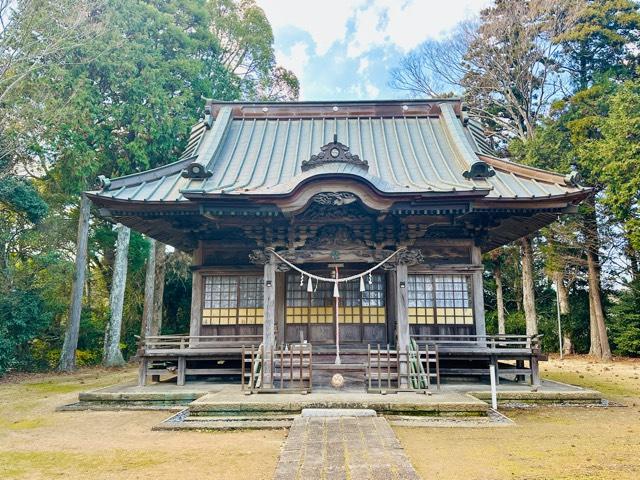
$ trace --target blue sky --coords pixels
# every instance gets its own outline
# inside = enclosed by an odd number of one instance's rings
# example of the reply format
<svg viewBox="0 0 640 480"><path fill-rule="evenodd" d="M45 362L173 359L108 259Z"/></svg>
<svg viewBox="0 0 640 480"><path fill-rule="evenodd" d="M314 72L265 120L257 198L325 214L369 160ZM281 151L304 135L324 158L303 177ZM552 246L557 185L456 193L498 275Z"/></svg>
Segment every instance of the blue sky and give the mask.
<svg viewBox="0 0 640 480"><path fill-rule="evenodd" d="M462 20L474 16L491 1L485 0L255 0L265 12L274 30L276 56L278 63L294 71L301 82L301 100L345 100L406 98L408 94L389 88L389 71L398 64L400 58L430 38L439 38Z"/></svg>

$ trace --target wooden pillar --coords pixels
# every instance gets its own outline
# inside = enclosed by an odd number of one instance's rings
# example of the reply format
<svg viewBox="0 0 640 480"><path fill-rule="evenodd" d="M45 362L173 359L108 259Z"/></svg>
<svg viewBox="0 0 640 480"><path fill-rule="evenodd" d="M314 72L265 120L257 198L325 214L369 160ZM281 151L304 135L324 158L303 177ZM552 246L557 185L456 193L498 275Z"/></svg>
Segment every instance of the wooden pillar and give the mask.
<svg viewBox="0 0 640 480"><path fill-rule="evenodd" d="M182 355L178 357L177 380L177 386L181 386L185 385L186 375L186 357Z"/></svg>
<svg viewBox="0 0 640 480"><path fill-rule="evenodd" d="M190 325L189 336L199 336L201 328L202 304L202 289L203 287L202 276L200 272L195 269L192 273L192 294L190 316ZM202 265L202 248L200 245L199 248L194 251L192 265L195 267ZM194 343L193 340L190 345Z"/></svg>
<svg viewBox="0 0 640 480"><path fill-rule="evenodd" d="M471 248L471 258L473 266L476 267L472 275L472 284L473 306L475 328L477 336L486 336L486 331L483 284L482 255L480 248L474 245Z"/></svg>
<svg viewBox="0 0 640 480"><path fill-rule="evenodd" d="M264 294L263 298L264 304L263 335L263 350L265 358L270 358L270 351L275 348L275 328L276 306L275 296L276 288L275 259L273 254L268 254L268 260L264 266ZM263 362L264 381L266 386L270 386L271 365L267 362Z"/></svg>
<svg viewBox="0 0 640 480"><path fill-rule="evenodd" d="M140 360L138 375L138 386L144 386L146 385L147 373L148 362L147 358L143 357Z"/></svg>
<svg viewBox="0 0 640 480"><path fill-rule="evenodd" d="M61 371L71 371L75 369L75 358L79 332L82 304L82 299L84 287L87 262L87 251L90 213L90 200L83 194L80 201L80 210L77 237L75 270L73 279L72 294L70 309L69 319L66 327L65 336L58 368Z"/></svg>
<svg viewBox="0 0 640 480"><path fill-rule="evenodd" d="M284 343L285 337L284 338L285 330L285 303L284 301L286 293L285 291L286 287L286 276L285 272L275 272L275 296L276 300L275 313L275 345L280 345Z"/></svg>
<svg viewBox="0 0 640 480"><path fill-rule="evenodd" d="M202 307L202 276L200 272L194 271L192 274L192 293L190 317L190 325L189 336L196 336L200 335Z"/></svg>
<svg viewBox="0 0 640 480"><path fill-rule="evenodd" d="M406 355L410 340L410 330L408 318L408 266L403 263L398 263L396 269L396 300L396 310L397 340L396 348L398 352L406 354L401 357L400 370L400 375L406 375L408 370L407 359ZM401 376L401 387L406 387L406 376Z"/></svg>
<svg viewBox="0 0 640 480"><path fill-rule="evenodd" d="M116 246L116 255L113 272L112 284L110 298L110 318L106 330L104 340L104 349L103 364L107 366L117 366L125 364L120 348L120 344L124 299L127 275L128 254L130 235L130 229L122 224L118 224L116 228L118 231Z"/></svg>

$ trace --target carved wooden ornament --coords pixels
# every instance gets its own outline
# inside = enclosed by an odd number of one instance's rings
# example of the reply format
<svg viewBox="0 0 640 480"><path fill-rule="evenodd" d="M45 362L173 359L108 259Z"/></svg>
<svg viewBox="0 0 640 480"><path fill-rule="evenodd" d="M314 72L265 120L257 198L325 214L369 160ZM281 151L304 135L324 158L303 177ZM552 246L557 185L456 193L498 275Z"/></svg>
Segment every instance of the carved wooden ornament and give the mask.
<svg viewBox="0 0 640 480"><path fill-rule="evenodd" d="M301 169L303 172L318 166L328 163L345 163L357 166L367 171L369 167L368 162L360 159L358 155L351 153L349 147L337 141L337 136L334 134L334 140L321 147L320 152L316 155L312 155L310 159L302 162Z"/></svg>

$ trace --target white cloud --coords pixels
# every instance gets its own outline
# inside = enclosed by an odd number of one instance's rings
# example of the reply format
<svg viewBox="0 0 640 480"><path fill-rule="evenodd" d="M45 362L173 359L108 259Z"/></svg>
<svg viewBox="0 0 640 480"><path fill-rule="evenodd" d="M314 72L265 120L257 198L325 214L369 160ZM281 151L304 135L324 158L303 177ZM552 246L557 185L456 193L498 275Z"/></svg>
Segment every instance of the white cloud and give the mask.
<svg viewBox="0 0 640 480"><path fill-rule="evenodd" d="M403 52L408 52L428 38L438 37L444 32L451 29L460 21L476 13L483 7L489 4L489 0L449 0L445 2L432 2L416 0L399 1L395 0L375 0L359 8L355 11L355 30L348 40L347 56L357 57L376 47L387 45L393 45Z"/></svg>
<svg viewBox="0 0 640 480"><path fill-rule="evenodd" d="M364 86L364 89L368 98L373 99L377 98L378 97L380 93L380 89L373 84L369 81L367 81Z"/></svg>
<svg viewBox="0 0 640 480"><path fill-rule="evenodd" d="M360 75L364 74L364 73L369 67L370 63L368 58L367 57L363 57L359 59L359 62L357 72Z"/></svg>
<svg viewBox="0 0 640 480"><path fill-rule="evenodd" d="M303 91L300 98L311 100L337 98L391 98L399 94L388 86L388 72L402 56L429 38L437 38L453 28L457 23L478 13L480 9L490 4L491 0L366 0L256 0L257 4L263 9L274 30L277 63L294 71L300 80Z"/></svg>
<svg viewBox="0 0 640 480"><path fill-rule="evenodd" d="M293 44L290 48L288 53L279 50L275 52L276 60L279 65L281 65L294 72L298 79L302 79L304 76L305 70L309 62L310 57L308 51L309 45L306 43L301 41ZM306 86L306 82L301 82L300 87L300 98L304 98L304 91Z"/></svg>
<svg viewBox="0 0 640 480"><path fill-rule="evenodd" d="M365 4L367 0L256 0L257 4L264 10L268 19L274 30L286 27L295 27L307 32L312 38L316 47L316 54L324 55L334 43L344 39L347 29L347 23L356 8Z"/></svg>
<svg viewBox="0 0 640 480"><path fill-rule="evenodd" d="M282 65L291 70L298 76L302 75L309 62L309 55L307 50L309 45L301 41L293 44L289 50L288 55L282 51L276 51L275 53L278 64Z"/></svg>

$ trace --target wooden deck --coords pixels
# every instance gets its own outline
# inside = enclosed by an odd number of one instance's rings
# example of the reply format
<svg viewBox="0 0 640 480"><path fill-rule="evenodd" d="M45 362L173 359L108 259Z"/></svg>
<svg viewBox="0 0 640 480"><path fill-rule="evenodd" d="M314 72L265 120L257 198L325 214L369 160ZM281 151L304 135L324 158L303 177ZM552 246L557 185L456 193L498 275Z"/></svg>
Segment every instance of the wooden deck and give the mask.
<svg viewBox="0 0 640 480"><path fill-rule="evenodd" d="M520 379L528 378L530 384L539 385L538 362L547 358L540 351L539 336L531 337L516 335L415 335L411 337L413 347L398 351L387 346L368 345L341 351L342 362L339 366L333 362L334 347L314 348L312 357L310 344L295 344L282 346L266 352L261 351L262 335L227 335L205 336L171 335L148 337L140 342L138 356L140 360L139 385L145 385L150 375L155 382L163 375L176 375L178 385L184 385L188 376L237 376L252 391L259 389L273 389L277 383L279 391L287 390L287 378L304 390L311 390L313 384L324 385L336 373L350 376L350 382L372 390L431 388L432 383L439 385L440 376L451 377L489 376L489 365L495 366L497 375L513 375ZM314 381L322 376L323 382Z"/></svg>

